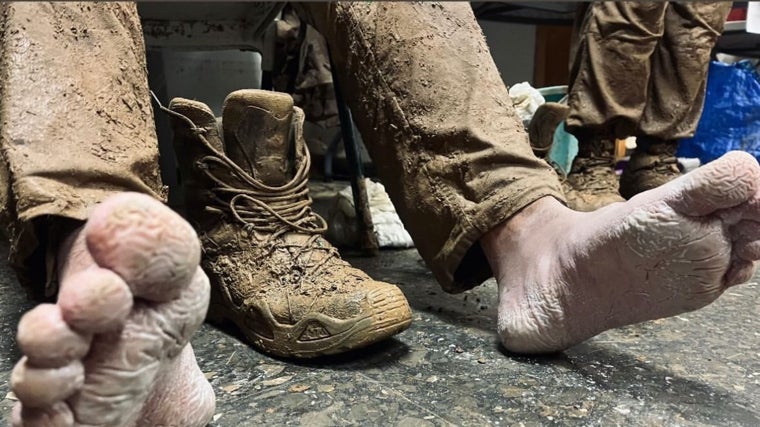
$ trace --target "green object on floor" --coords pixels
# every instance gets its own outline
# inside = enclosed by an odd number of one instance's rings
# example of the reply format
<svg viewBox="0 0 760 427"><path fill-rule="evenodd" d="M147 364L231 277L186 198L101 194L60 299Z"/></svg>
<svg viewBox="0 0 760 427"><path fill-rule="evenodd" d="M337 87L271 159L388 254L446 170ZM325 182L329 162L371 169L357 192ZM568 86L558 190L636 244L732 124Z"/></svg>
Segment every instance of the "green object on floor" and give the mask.
<svg viewBox="0 0 760 427"><path fill-rule="evenodd" d="M563 121L557 128L554 135L552 146L546 159L565 177L570 171L574 159L578 152L578 142L577 138L565 130L565 124Z"/></svg>
<svg viewBox="0 0 760 427"><path fill-rule="evenodd" d="M578 142L576 138L565 130L564 120L557 128L554 135L552 146L546 158L548 162L554 166L565 177L570 171L574 159L578 151ZM539 88L538 91L544 98L546 102L566 103L567 93L568 86L564 85L554 86Z"/></svg>

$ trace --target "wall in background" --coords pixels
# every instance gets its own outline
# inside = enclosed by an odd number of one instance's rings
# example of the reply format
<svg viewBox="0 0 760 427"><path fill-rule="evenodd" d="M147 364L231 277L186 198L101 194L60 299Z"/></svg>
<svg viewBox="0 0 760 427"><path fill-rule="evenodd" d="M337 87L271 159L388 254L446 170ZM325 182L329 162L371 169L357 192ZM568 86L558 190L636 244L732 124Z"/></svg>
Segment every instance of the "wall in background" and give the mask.
<svg viewBox="0 0 760 427"><path fill-rule="evenodd" d="M525 81L533 82L536 33L536 25L506 23L490 21L479 21L495 63L501 74L505 84L511 85Z"/></svg>

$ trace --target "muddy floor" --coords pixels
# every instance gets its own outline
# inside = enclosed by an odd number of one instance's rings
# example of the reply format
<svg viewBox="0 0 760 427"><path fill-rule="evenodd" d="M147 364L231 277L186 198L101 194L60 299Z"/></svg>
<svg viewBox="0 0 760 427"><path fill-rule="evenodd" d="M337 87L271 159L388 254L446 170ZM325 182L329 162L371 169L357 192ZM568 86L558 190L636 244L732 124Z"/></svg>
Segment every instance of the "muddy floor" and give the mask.
<svg viewBox="0 0 760 427"><path fill-rule="evenodd" d="M376 278L400 284L414 309L414 325L394 339L345 356L302 363L276 359L258 353L235 337L234 331L220 331L206 324L193 341L200 364L218 395L218 407L213 426L286 425L330 426L349 425L445 426L452 425L637 425L760 426L760 289L755 280L747 286L732 289L717 303L700 312L611 331L559 355L531 359L503 353L495 338L495 284L490 282L465 294L453 296L442 293L414 250L384 251L377 258L355 258L351 260ZM30 306L5 263L0 268L0 344L0 425L6 423L14 400L7 396L9 373L18 355L12 332L21 313ZM0 246L0 256L7 258L7 246Z"/></svg>

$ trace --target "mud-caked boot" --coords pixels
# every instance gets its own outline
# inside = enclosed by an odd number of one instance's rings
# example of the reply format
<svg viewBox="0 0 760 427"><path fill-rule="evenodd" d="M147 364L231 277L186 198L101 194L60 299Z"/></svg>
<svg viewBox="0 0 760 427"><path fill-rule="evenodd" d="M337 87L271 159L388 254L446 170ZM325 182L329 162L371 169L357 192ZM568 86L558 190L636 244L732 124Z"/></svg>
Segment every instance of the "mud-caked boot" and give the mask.
<svg viewBox="0 0 760 427"><path fill-rule="evenodd" d="M395 286L373 280L341 259L336 249L322 237L326 222L312 211L307 186L310 158L302 136L303 114L288 95L258 90L243 90L230 94L223 105L223 132L219 130L211 110L204 104L184 99L174 99L170 106L181 180L186 186L189 219L197 228L204 252L202 265L212 283L212 299L208 318L213 321L230 320L239 327L251 344L265 352L278 356L306 358L343 352L385 339L407 328L411 321L410 308L402 292Z"/></svg>
<svg viewBox="0 0 760 427"><path fill-rule="evenodd" d="M629 199L641 192L655 188L672 180L681 175L676 156L677 141L653 140L640 137L637 140L637 147L623 171L620 180L620 193L625 199Z"/></svg>
<svg viewBox="0 0 760 427"><path fill-rule="evenodd" d="M566 118L569 112L569 108L567 105L554 102L548 102L539 106L535 112L528 126L528 131L531 148L536 156L543 158L548 154L552 146L555 132L557 128Z"/></svg>
<svg viewBox="0 0 760 427"><path fill-rule="evenodd" d="M613 203L623 201L618 192L618 179L614 169L614 143L610 140L595 138L579 141L579 151L573 162L571 170L562 184L568 206L572 209L579 211L592 211Z"/></svg>

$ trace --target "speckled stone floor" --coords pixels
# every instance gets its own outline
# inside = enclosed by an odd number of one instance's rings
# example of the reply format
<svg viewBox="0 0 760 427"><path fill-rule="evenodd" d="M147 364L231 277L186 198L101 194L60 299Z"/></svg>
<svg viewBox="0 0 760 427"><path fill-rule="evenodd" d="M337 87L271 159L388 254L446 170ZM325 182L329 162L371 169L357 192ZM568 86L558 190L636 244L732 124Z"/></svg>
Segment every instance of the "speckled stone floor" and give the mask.
<svg viewBox="0 0 760 427"><path fill-rule="evenodd" d="M193 341L201 367L215 388L219 402L213 426L292 425L321 426L360 425L434 426L451 425L644 425L675 425L760 426L760 290L756 283L730 290L717 304L695 313L611 331L563 353L551 357L529 358L505 354L494 336L496 288L493 281L463 295L449 295L442 293L414 250L382 252L379 257L351 260L376 278L400 284L414 309L414 325L394 339L347 355L305 363L281 360L262 355L235 338L234 334L205 325ZM14 401L7 395L9 372L19 355L14 343L15 326L21 313L30 307L6 263L0 266L0 413L6 421ZM8 248L2 245L0 251L4 258Z"/></svg>

